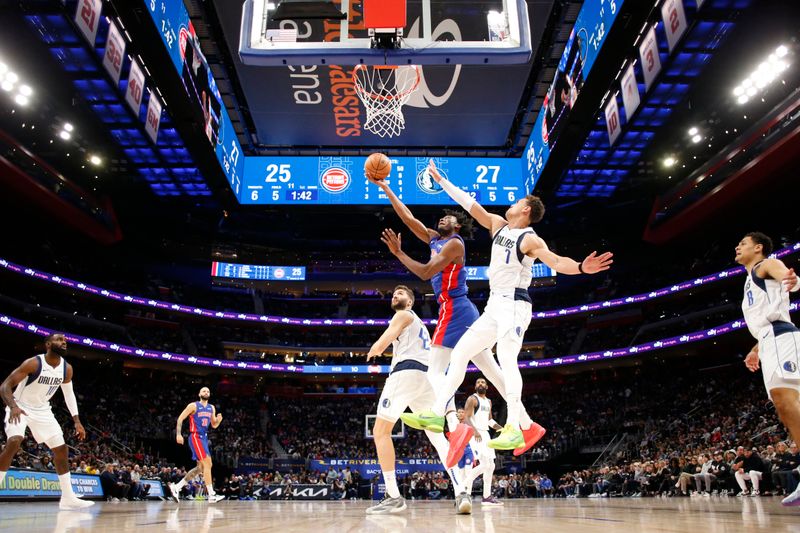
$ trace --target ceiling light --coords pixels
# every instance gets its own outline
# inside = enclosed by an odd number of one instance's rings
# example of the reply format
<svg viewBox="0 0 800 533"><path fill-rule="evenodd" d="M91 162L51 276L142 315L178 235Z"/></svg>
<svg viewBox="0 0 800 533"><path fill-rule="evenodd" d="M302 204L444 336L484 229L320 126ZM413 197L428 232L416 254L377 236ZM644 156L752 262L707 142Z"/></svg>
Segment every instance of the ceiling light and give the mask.
<svg viewBox="0 0 800 533"><path fill-rule="evenodd" d="M21 85L19 89L20 94L24 95L25 96L31 96L33 92L30 86L26 85Z"/></svg>
<svg viewBox="0 0 800 533"><path fill-rule="evenodd" d="M669 156L663 160L663 165L666 167L670 167L672 166L677 162L675 158L671 156Z"/></svg>
<svg viewBox="0 0 800 533"><path fill-rule="evenodd" d="M697 134L692 137L692 142L695 143L699 143L702 139L702 137L698 134Z"/></svg>
<svg viewBox="0 0 800 533"><path fill-rule="evenodd" d="M12 71L8 71L5 75L5 81L7 81L11 83L11 84L15 84L19 79L18 75Z"/></svg>
<svg viewBox="0 0 800 533"><path fill-rule="evenodd" d="M786 56L788 52L788 48L784 45L780 45L775 51L775 52L778 57L782 57Z"/></svg>
<svg viewBox="0 0 800 533"><path fill-rule="evenodd" d="M696 127L692 127L688 130L688 134L691 136L694 136L698 134L698 128Z"/></svg>
<svg viewBox="0 0 800 533"><path fill-rule="evenodd" d="M102 163L102 159L98 156L94 154L90 156L89 160L93 165L98 166Z"/></svg>
<svg viewBox="0 0 800 533"><path fill-rule="evenodd" d="M1 83L0 84L0 89L1 87L3 91L9 92L13 89L14 85L14 84L6 80L5 80Z"/></svg>
<svg viewBox="0 0 800 533"><path fill-rule="evenodd" d="M757 92L757 89L754 87L749 87L746 92L747 96L750 97L754 96Z"/></svg>
<svg viewBox="0 0 800 533"><path fill-rule="evenodd" d="M59 137L64 140L68 140L71 138L71 134L67 131L64 130L59 133Z"/></svg>
<svg viewBox="0 0 800 533"><path fill-rule="evenodd" d="M737 86L733 91L734 96L739 96L744 93L744 88L740 85L741 86Z"/></svg>
<svg viewBox="0 0 800 533"><path fill-rule="evenodd" d="M73 127L70 123L66 123L63 125L63 129L68 132L72 132L74 128Z"/></svg>
<svg viewBox="0 0 800 533"><path fill-rule="evenodd" d="M8 66L4 63L0 62L0 75L3 75L7 70L8 72Z"/></svg>
<svg viewBox="0 0 800 533"><path fill-rule="evenodd" d="M22 94L17 94L15 97L15 102L20 105L23 106L27 105L29 101L28 97Z"/></svg>

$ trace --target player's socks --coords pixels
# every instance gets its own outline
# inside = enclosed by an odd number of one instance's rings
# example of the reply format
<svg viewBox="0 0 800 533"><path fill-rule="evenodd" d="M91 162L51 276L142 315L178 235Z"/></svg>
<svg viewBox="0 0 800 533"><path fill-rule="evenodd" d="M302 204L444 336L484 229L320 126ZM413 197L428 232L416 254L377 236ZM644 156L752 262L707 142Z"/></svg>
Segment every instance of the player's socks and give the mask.
<svg viewBox="0 0 800 533"><path fill-rule="evenodd" d="M5 471L0 471L0 482L1 484L6 476L7 472Z"/></svg>
<svg viewBox="0 0 800 533"><path fill-rule="evenodd" d="M70 479L70 475L68 471L67 473L58 475L61 492L63 497L74 497L74 494Z"/></svg>
<svg viewBox="0 0 800 533"><path fill-rule="evenodd" d="M392 498L400 498L400 493L396 479L396 472L394 470L386 472L383 472L384 482L385 480L386 493Z"/></svg>
<svg viewBox="0 0 800 533"><path fill-rule="evenodd" d="M507 416L506 425L510 425L515 427L519 427L521 406L522 407L520 396L519 394L509 393L507 396Z"/></svg>

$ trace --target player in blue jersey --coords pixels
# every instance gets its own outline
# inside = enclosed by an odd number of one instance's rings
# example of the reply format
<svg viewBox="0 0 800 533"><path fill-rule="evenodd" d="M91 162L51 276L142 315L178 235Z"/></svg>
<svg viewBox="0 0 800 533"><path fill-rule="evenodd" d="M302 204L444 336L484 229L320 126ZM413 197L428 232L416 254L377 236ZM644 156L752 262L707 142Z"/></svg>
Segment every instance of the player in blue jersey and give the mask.
<svg viewBox="0 0 800 533"><path fill-rule="evenodd" d="M467 297L466 271L465 266L466 253L462 235L472 235L472 218L463 212L446 210L444 215L438 222L437 229L427 228L394 193L386 180L376 180L366 175L368 180L380 187L389 199L395 212L417 238L429 245L431 252L430 260L425 264L415 261L402 251L399 238L389 240L383 239L393 254L413 273L422 279L430 280L440 306L437 324L433 337L428 376L436 391L444 384L446 370L450 361L450 354L458 341L479 316L477 308ZM506 389L502 371L490 350L485 349L471 360L505 399ZM513 451L515 455L520 455L532 447L545 433L545 429L531 420L523 407L521 414L521 425L525 443ZM463 445L473 436L468 434L459 437L464 443L451 443L451 451L446 464L451 467L458 462ZM452 400L447 407L446 420L451 432L459 425Z"/></svg>
<svg viewBox="0 0 800 533"><path fill-rule="evenodd" d="M170 483L169 487L175 502L179 501L179 494L182 488L199 474L202 473L207 489L209 503L215 503L224 498L214 492L212 477L212 463L208 441L208 429L218 427L222 421L222 415L216 413L215 407L207 402L211 396L209 387L202 387L199 393L200 400L188 404L178 418L176 428L176 442L181 445L185 443L182 434L182 423L188 416L190 424L189 444L193 458L197 463L195 467L187 473L178 484Z"/></svg>

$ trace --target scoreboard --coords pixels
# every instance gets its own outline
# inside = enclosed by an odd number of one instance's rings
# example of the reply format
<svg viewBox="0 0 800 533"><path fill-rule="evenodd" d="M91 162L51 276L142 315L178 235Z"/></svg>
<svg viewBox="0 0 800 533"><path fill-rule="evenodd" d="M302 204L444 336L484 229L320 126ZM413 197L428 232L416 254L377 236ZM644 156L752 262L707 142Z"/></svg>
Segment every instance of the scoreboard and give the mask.
<svg viewBox="0 0 800 533"><path fill-rule="evenodd" d="M545 264L537 262L533 264L532 271L533 279L554 278L557 276L557 272ZM488 280L488 266L466 266L466 272L467 280Z"/></svg>
<svg viewBox="0 0 800 533"><path fill-rule="evenodd" d="M217 262L212 262L212 266L211 275L215 277L256 280L279 281L301 281L306 279L306 267L300 266L284 266L254 265L233 263Z"/></svg>
<svg viewBox="0 0 800 533"><path fill-rule="evenodd" d="M365 179L363 168L367 157L337 157L249 157L245 159L244 178L238 200L242 204L298 204L319 205L388 204L389 200L379 187ZM519 159L509 158L434 158L439 172L457 186L468 192L480 203L486 205L510 205L527 194L523 186L522 171ZM395 193L404 203L412 205L456 205L427 172L429 157L392 157L392 170L387 182Z"/></svg>

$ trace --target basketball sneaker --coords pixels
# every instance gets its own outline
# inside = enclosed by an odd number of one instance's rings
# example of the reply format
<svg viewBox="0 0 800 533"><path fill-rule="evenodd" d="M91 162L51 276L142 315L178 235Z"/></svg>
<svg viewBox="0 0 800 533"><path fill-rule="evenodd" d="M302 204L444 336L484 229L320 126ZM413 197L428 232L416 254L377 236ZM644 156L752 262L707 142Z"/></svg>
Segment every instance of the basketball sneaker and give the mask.
<svg viewBox="0 0 800 533"><path fill-rule="evenodd" d="M59 509L64 510L75 510L87 508L93 506L95 502L80 499L74 495L65 495L60 498L59 504Z"/></svg>
<svg viewBox="0 0 800 533"><path fill-rule="evenodd" d="M800 505L800 484L794 491L781 500L781 504L784 506L796 506Z"/></svg>
<svg viewBox="0 0 800 533"><path fill-rule="evenodd" d="M471 514L472 510L472 500L470 495L466 492L462 492L457 496L455 500L455 504L456 510L458 514Z"/></svg>
<svg viewBox="0 0 800 533"><path fill-rule="evenodd" d="M437 415L431 410L427 410L419 413L403 413L400 417L405 424L415 429L432 431L436 433L441 433L444 431L445 423L445 417Z"/></svg>
<svg viewBox="0 0 800 533"><path fill-rule="evenodd" d="M175 501L175 502L179 503L180 490L175 483L168 483L168 486L171 496Z"/></svg>
<svg viewBox="0 0 800 533"><path fill-rule="evenodd" d="M487 498L486 497L482 498L481 503L482 506L503 506L504 504L503 502L499 501L496 497L492 496L491 496Z"/></svg>
<svg viewBox="0 0 800 533"><path fill-rule="evenodd" d="M464 423L459 423L457 427L450 433L448 454L446 460L446 468L449 469L455 466L460 460L464 454L466 448L474 434L474 428Z"/></svg>
<svg viewBox="0 0 800 533"><path fill-rule="evenodd" d="M382 501L376 505L366 509L366 514L392 514L399 513L407 509L406 501L402 496L395 498L386 495Z"/></svg>
<svg viewBox="0 0 800 533"><path fill-rule="evenodd" d="M522 431L524 441L524 445L514 449L513 454L515 456L519 456L523 454L535 445L546 433L546 429L533 421L531 425L528 429Z"/></svg>
<svg viewBox="0 0 800 533"><path fill-rule="evenodd" d="M213 494L209 494L208 497L208 503L216 503L224 499L224 496L215 493Z"/></svg>
<svg viewBox="0 0 800 533"><path fill-rule="evenodd" d="M488 445L490 448L502 450L512 450L524 446L525 442L523 436L522 431L517 427L507 424L496 438L489 441Z"/></svg>

